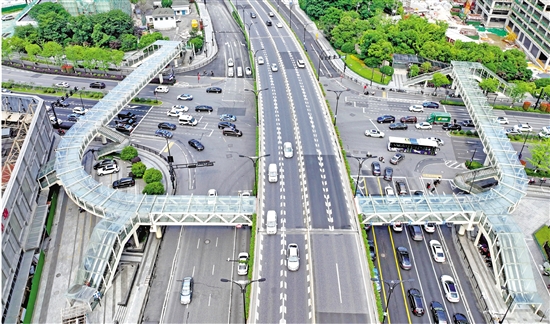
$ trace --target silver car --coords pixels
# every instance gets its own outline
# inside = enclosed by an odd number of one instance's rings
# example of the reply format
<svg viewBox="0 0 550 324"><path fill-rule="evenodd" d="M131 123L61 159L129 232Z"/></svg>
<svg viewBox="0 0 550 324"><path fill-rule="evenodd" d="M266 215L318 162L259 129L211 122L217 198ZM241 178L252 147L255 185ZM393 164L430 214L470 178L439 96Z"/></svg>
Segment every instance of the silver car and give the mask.
<svg viewBox="0 0 550 324"><path fill-rule="evenodd" d="M193 284L193 278L191 277L185 277L183 280L181 293L180 294L180 303L184 305L189 304L190 304L191 300L192 300Z"/></svg>
<svg viewBox="0 0 550 324"><path fill-rule="evenodd" d="M299 249L297 244L296 243L292 243L288 245L287 254L287 267L289 271L297 271L299 268L299 259L300 261L299 254Z"/></svg>

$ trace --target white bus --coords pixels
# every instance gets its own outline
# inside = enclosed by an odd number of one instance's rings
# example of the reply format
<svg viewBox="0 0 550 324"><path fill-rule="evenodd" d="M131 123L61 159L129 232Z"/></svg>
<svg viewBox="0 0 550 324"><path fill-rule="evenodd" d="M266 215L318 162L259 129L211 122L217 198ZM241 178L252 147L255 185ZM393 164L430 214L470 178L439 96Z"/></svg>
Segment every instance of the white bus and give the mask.
<svg viewBox="0 0 550 324"><path fill-rule="evenodd" d="M429 155L436 155L439 148L437 142L427 139L404 138L400 137L394 137L390 136L388 140L388 151L410 153Z"/></svg>

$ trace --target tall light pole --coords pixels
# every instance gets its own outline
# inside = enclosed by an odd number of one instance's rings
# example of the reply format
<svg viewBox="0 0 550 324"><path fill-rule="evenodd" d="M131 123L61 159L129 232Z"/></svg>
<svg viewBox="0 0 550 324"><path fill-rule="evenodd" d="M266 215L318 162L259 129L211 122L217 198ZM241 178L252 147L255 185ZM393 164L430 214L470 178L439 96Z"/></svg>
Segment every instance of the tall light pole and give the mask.
<svg viewBox="0 0 550 324"><path fill-rule="evenodd" d="M347 91L350 89L346 89L344 90L328 90L326 91L334 92L336 94L337 102L334 119L334 123L332 124L336 125L337 115L338 111L338 107L339 99L342 93Z"/></svg>
<svg viewBox="0 0 550 324"><path fill-rule="evenodd" d="M508 288L504 286L501 286L501 289L506 291L507 292L512 296L512 300L501 320L499 320L499 324L505 323L504 322L504 321L510 309L515 301L515 295L512 295L512 294Z"/></svg>
<svg viewBox="0 0 550 324"><path fill-rule="evenodd" d="M377 158L377 156L372 156L369 152L368 154L367 152L366 157L358 157L351 155L347 155L348 158L355 158L359 163L359 169L358 174L356 180L356 184L354 194L354 198L356 197L357 193L359 177L361 173L362 166L365 161L371 158Z"/></svg>
<svg viewBox="0 0 550 324"><path fill-rule="evenodd" d="M255 62L255 58L258 51L264 50L264 48L263 48L256 50L254 53L253 58Z"/></svg>
<svg viewBox="0 0 550 324"><path fill-rule="evenodd" d="M386 306L384 311L383 316L382 324L384 324L387 314L387 312L389 304L394 288L404 282L411 282L415 280L413 279L409 279L405 280L383 280L384 283L387 284L390 290L388 297L386 301ZM371 279L372 281L376 281L378 279L372 278Z"/></svg>
<svg viewBox="0 0 550 324"><path fill-rule="evenodd" d="M239 8L239 6L242 10L243 23L246 24L246 18L244 14L244 12L245 6L241 5L237 5L236 8L237 6L237 12Z"/></svg>
<svg viewBox="0 0 550 324"><path fill-rule="evenodd" d="M529 130L528 134L526 136L523 144L519 154L518 157L519 161L520 159L521 161L522 155L523 150L526 145L526 142L529 137L531 131Z"/></svg>
<svg viewBox="0 0 550 324"><path fill-rule="evenodd" d="M261 156L248 156L239 154L239 157L242 157L250 159L252 161L254 169L254 179L253 193L256 194L256 190L255 189L257 185L257 163L261 158L270 156L270 154L266 154Z"/></svg>
<svg viewBox="0 0 550 324"><path fill-rule="evenodd" d="M236 284L241 290L243 298L243 311L244 323L246 324L247 322L246 309L246 297L245 299L246 291L247 287L251 284L255 282L262 282L266 281L266 278L260 278L256 280L250 280L252 281L246 280L242 280L236 281L229 279L221 278L220 281L223 282L230 282Z"/></svg>
<svg viewBox="0 0 550 324"><path fill-rule="evenodd" d="M290 12L289 17L289 24L291 31L292 29L292 10L293 4L292 0L289 3L289 8Z"/></svg>
<svg viewBox="0 0 550 324"><path fill-rule="evenodd" d="M259 125L259 113L258 109L259 105L258 101L258 97L261 91L267 90L270 88L266 88L257 90L249 89L244 89L244 91L248 91L254 93L256 101L256 105L257 121L257 125Z"/></svg>
<svg viewBox="0 0 550 324"><path fill-rule="evenodd" d="M168 160L170 178L172 185L173 190L177 189L176 188L175 183L175 171L173 167L173 156L171 155L169 142L167 137L165 137L167 146L168 154L167 162Z"/></svg>
<svg viewBox="0 0 550 324"><path fill-rule="evenodd" d="M254 22L250 22L252 23L245 23L246 27L248 27L248 32L250 38L250 29L252 24L253 26Z"/></svg>
<svg viewBox="0 0 550 324"><path fill-rule="evenodd" d="M308 23L303 25L303 43L305 50L306 51L307 51L306 42L306 30L307 26L308 26L314 22L310 22Z"/></svg>

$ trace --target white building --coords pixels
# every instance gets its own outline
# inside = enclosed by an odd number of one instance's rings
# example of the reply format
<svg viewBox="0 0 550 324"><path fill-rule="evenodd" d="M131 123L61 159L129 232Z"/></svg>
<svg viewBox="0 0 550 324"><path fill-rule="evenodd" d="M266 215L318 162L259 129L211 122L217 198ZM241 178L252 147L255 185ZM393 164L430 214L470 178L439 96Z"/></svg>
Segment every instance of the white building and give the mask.
<svg viewBox="0 0 550 324"><path fill-rule="evenodd" d="M149 24L153 24L153 28L159 30L168 30L176 28L176 16L172 8L158 8L154 10L150 16L147 16L147 21Z"/></svg>

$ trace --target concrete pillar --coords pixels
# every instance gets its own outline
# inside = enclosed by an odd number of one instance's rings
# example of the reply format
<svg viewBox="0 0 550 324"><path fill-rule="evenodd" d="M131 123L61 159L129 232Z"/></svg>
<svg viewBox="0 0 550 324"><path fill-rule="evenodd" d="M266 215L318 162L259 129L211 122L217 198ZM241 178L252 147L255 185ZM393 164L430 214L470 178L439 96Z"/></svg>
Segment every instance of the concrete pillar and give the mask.
<svg viewBox="0 0 550 324"><path fill-rule="evenodd" d="M465 234L466 230L464 226L465 225L460 225L459 229L458 234L462 236Z"/></svg>
<svg viewBox="0 0 550 324"><path fill-rule="evenodd" d="M106 145L107 143L107 138L103 135L101 135L101 139L102 145Z"/></svg>
<svg viewBox="0 0 550 324"><path fill-rule="evenodd" d="M427 86L428 81L427 79L424 83L424 86L422 87L426 88Z"/></svg>
<svg viewBox="0 0 550 324"><path fill-rule="evenodd" d="M160 84L163 84L163 76L161 72L159 75L159 78Z"/></svg>
<svg viewBox="0 0 550 324"><path fill-rule="evenodd" d="M134 240L134 246L139 248L140 246L140 244L139 239L137 235L137 231L134 231L132 237Z"/></svg>
<svg viewBox="0 0 550 324"><path fill-rule="evenodd" d="M155 228L156 235L157 239L161 239L162 237L162 231L160 226L154 226ZM153 230L153 227L152 228Z"/></svg>

